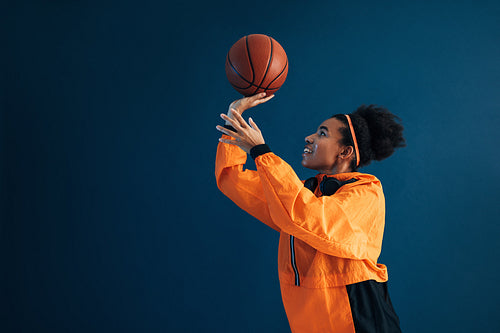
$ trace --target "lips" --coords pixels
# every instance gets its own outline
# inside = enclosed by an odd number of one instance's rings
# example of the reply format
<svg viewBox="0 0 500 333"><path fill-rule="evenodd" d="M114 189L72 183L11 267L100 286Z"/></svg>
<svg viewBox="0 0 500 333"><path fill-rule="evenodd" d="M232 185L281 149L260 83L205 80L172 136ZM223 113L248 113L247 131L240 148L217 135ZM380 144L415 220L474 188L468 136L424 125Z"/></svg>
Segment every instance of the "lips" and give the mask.
<svg viewBox="0 0 500 333"><path fill-rule="evenodd" d="M311 147L306 145L304 148L304 154L309 154L313 153L313 151Z"/></svg>

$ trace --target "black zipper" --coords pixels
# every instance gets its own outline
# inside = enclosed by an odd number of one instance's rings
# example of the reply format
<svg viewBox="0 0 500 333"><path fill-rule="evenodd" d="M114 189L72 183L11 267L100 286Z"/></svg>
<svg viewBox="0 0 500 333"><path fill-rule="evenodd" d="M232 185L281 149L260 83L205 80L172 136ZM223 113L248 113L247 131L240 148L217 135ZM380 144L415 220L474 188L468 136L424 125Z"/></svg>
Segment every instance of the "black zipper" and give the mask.
<svg viewBox="0 0 500 333"><path fill-rule="evenodd" d="M295 275L295 284L296 286L300 286L300 281L299 274L297 269L295 257L294 242L294 236L290 235L290 239L291 257L291 261L292 267L294 271Z"/></svg>

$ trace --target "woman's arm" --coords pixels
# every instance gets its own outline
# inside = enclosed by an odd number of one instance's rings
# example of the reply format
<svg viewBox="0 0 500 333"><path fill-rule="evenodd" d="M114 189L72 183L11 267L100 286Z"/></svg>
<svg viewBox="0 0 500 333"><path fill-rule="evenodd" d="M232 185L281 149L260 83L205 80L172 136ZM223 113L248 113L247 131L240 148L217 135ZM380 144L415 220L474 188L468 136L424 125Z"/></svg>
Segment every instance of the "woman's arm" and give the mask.
<svg viewBox="0 0 500 333"><path fill-rule="evenodd" d="M279 231L281 230L272 222L260 179L258 172L251 170L242 170L247 159L247 152L234 145L222 142L217 147L215 175L218 188L229 198L241 208L273 229ZM265 102L271 98L269 97L265 98L265 93L235 101L230 105L230 109L239 108L234 111L240 113L249 108ZM231 141L231 137L223 134L221 139ZM227 116L231 118L234 116L230 110Z"/></svg>
<svg viewBox="0 0 500 333"><path fill-rule="evenodd" d="M247 158L247 154L242 150L236 146L225 143L219 143L217 150L215 173L216 180L218 188L230 199L241 208L270 227L279 232L280 228L273 223L269 211L258 172L251 170L242 170ZM224 135L223 138L230 140L230 137Z"/></svg>

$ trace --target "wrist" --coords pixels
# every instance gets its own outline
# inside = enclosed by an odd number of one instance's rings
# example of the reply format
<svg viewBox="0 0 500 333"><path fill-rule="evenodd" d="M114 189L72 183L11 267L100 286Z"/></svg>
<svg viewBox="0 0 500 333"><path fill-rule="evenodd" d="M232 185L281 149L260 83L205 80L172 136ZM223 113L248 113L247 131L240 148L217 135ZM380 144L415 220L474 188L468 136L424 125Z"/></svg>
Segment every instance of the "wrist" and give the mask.
<svg viewBox="0 0 500 333"><path fill-rule="evenodd" d="M266 153L271 152L271 150L268 145L264 143L265 144L259 144L255 146L250 149L250 153L251 157L255 160L257 157Z"/></svg>
<svg viewBox="0 0 500 333"><path fill-rule="evenodd" d="M232 112L231 113L231 109L230 109L227 114L227 115L230 119L235 120L235 119ZM242 115L243 111L239 111L239 110L232 108L237 111L240 116ZM231 125L231 123L227 121L226 120L225 125Z"/></svg>

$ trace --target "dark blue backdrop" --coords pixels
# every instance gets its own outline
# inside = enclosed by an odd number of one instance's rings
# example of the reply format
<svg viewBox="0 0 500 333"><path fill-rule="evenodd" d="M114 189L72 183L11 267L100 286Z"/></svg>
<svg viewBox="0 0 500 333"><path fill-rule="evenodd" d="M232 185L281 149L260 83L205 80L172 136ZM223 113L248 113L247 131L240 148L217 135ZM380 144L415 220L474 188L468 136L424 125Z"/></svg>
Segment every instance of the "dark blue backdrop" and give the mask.
<svg viewBox="0 0 500 333"><path fill-rule="evenodd" d="M403 119L408 146L389 159L363 169L382 179L387 201L387 223L381 262L389 266L391 296L405 332L500 332L498 268L499 206L498 143L500 93L500 5L498 1L314 1L226 2L139 1L19 1L1 4L1 168L2 210L0 230L1 256L1 332L289 332L287 320L282 306L276 267L278 234L239 209L219 192L214 181L214 161L221 113L238 95L226 81L224 66L226 52L237 39L252 32L271 35L286 48L290 64L288 79L274 100L249 112L260 126L270 147L293 166L302 179L315 174L300 167L303 138L333 113L350 112L363 103L383 104Z"/></svg>

